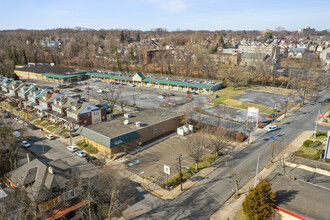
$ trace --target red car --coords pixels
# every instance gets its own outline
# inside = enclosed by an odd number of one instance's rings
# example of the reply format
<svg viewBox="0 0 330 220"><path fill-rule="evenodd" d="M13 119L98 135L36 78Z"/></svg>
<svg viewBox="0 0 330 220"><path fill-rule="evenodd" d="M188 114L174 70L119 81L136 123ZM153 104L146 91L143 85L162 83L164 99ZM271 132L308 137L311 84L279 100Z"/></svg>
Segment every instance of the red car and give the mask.
<svg viewBox="0 0 330 220"><path fill-rule="evenodd" d="M91 90L91 88L90 87L86 87L85 90Z"/></svg>

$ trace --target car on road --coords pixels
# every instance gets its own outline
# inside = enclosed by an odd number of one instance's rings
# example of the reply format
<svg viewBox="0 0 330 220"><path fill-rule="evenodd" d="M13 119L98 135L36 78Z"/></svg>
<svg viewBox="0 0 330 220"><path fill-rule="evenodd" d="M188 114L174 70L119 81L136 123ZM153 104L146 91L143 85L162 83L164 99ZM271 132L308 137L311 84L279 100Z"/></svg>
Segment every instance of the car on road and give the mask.
<svg viewBox="0 0 330 220"><path fill-rule="evenodd" d="M19 121L21 119L18 117L13 118L17 121Z"/></svg>
<svg viewBox="0 0 330 220"><path fill-rule="evenodd" d="M94 82L101 82L101 80L94 80Z"/></svg>
<svg viewBox="0 0 330 220"><path fill-rule="evenodd" d="M24 122L25 121L19 120L18 119L18 123L23 124Z"/></svg>
<svg viewBox="0 0 330 220"><path fill-rule="evenodd" d="M279 126L275 125L273 125L269 127L267 129L268 132L271 132L279 129Z"/></svg>
<svg viewBox="0 0 330 220"><path fill-rule="evenodd" d="M76 154L82 158L87 156L87 154L85 152L81 151L75 151L75 155Z"/></svg>
<svg viewBox="0 0 330 220"><path fill-rule="evenodd" d="M162 94L163 95L159 95L158 98L161 99L165 99L166 96Z"/></svg>
<svg viewBox="0 0 330 220"><path fill-rule="evenodd" d="M90 87L86 87L85 90L91 90L91 88Z"/></svg>
<svg viewBox="0 0 330 220"><path fill-rule="evenodd" d="M48 134L47 136L46 134L46 138L50 140L56 139L55 138L52 134Z"/></svg>
<svg viewBox="0 0 330 220"><path fill-rule="evenodd" d="M74 152L78 151L78 148L74 146L68 146L67 148L69 151Z"/></svg>
<svg viewBox="0 0 330 220"><path fill-rule="evenodd" d="M102 89L98 89L97 92L98 93L102 94L103 92L103 90Z"/></svg>
<svg viewBox="0 0 330 220"><path fill-rule="evenodd" d="M22 146L27 148L31 146L31 144L29 142L25 141L23 141L22 144Z"/></svg>

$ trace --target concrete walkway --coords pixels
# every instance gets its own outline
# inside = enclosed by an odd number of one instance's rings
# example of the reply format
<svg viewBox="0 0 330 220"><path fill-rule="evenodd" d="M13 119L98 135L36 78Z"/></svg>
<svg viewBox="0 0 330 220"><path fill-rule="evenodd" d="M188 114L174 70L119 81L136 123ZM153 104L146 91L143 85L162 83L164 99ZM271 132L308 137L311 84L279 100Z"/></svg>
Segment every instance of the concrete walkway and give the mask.
<svg viewBox="0 0 330 220"><path fill-rule="evenodd" d="M240 196L238 199L233 198L233 197L228 200L221 208L212 215L210 219L215 220L224 219L228 219L232 220L235 216L238 211L242 208L242 204L245 200L245 198L251 187L254 187L255 178L253 178L239 190ZM282 159L280 158L285 158L289 156L291 152L293 152L300 148L304 141L310 137L313 133L313 131L305 131L299 136L280 154L273 160L275 161L279 161ZM265 178L269 175L276 169L279 164L275 162L276 163L271 163L264 168L258 175L258 181L263 178Z"/></svg>

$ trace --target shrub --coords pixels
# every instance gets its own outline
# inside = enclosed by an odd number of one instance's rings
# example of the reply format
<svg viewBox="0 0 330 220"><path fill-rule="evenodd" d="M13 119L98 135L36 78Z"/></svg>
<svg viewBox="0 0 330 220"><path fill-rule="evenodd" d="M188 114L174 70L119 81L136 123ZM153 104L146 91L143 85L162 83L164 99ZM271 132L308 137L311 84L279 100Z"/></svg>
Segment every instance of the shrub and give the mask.
<svg viewBox="0 0 330 220"><path fill-rule="evenodd" d="M323 136L327 136L327 132L316 131L318 132L316 132L316 137Z"/></svg>
<svg viewBox="0 0 330 220"><path fill-rule="evenodd" d="M315 160L319 158L319 154L320 153L316 152L313 154L306 154L302 151L297 151L292 154L295 156L302 157L308 159Z"/></svg>
<svg viewBox="0 0 330 220"><path fill-rule="evenodd" d="M304 140L303 146L308 147L309 147L310 144L314 142L311 140L306 140L305 142Z"/></svg>

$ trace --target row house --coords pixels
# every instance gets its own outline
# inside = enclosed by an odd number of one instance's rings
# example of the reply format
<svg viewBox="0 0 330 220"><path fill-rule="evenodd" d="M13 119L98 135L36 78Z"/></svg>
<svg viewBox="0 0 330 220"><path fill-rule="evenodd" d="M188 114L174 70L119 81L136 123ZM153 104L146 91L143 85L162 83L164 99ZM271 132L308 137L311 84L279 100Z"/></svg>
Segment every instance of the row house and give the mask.
<svg viewBox="0 0 330 220"><path fill-rule="evenodd" d="M1 81L1 89L3 94L6 93L8 93L8 87L13 80L6 77Z"/></svg>
<svg viewBox="0 0 330 220"><path fill-rule="evenodd" d="M40 99L45 95L48 93L52 92L52 90L48 89L41 89L37 87L36 87L34 91L30 91L27 96L27 101L23 102L25 108L26 107L30 106L30 107L34 106L39 105L39 99Z"/></svg>
<svg viewBox="0 0 330 220"><path fill-rule="evenodd" d="M25 85L22 82L13 80L9 85L8 88L8 93L5 94L5 95L8 99L10 101L16 101L15 97L16 98L17 97L19 89L23 87Z"/></svg>
<svg viewBox="0 0 330 220"><path fill-rule="evenodd" d="M33 92L36 88L37 87L31 84L30 85L26 85L20 88L18 92L18 99L17 97L18 102L18 106L21 107L27 107L25 106L24 106L24 102L28 99L27 95L31 92Z"/></svg>
<svg viewBox="0 0 330 220"><path fill-rule="evenodd" d="M47 115L47 113L45 113L51 109L51 105L55 100L58 97L62 95L63 94L48 92L43 96L39 102L39 105L33 107L37 110L38 117L46 117Z"/></svg>

